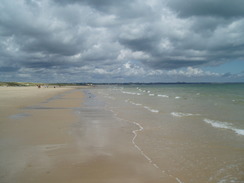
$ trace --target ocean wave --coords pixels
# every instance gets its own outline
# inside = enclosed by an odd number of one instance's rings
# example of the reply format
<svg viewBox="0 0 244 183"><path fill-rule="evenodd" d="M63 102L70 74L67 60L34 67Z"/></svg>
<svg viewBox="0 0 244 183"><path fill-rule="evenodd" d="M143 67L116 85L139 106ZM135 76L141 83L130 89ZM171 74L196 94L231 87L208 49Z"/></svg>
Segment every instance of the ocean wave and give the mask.
<svg viewBox="0 0 244 183"><path fill-rule="evenodd" d="M205 118L203 121L207 123L216 128L220 128L234 131L236 134L240 135L244 135L244 129L240 129L233 127L233 124L229 122L218 121Z"/></svg>
<svg viewBox="0 0 244 183"><path fill-rule="evenodd" d="M156 113L160 112L158 111L160 110L153 109L147 106L145 106L143 107L151 112Z"/></svg>
<svg viewBox="0 0 244 183"><path fill-rule="evenodd" d="M244 129L238 129L234 128L231 130L236 131L234 132L240 135L244 135Z"/></svg>
<svg viewBox="0 0 244 183"><path fill-rule="evenodd" d="M131 100L130 103L137 106L141 106L142 104L132 102Z"/></svg>
<svg viewBox="0 0 244 183"><path fill-rule="evenodd" d="M233 99L232 102L236 104L244 104L244 100L240 99Z"/></svg>
<svg viewBox="0 0 244 183"><path fill-rule="evenodd" d="M198 116L199 114L186 113L176 112L171 112L171 115L175 117L183 117L194 116Z"/></svg>
<svg viewBox="0 0 244 183"><path fill-rule="evenodd" d="M243 163L241 162L239 163L227 164L223 167L216 171L214 175L210 177L208 182L228 183L240 183L242 179L243 175L243 172L239 170L243 167ZM233 175L234 171L236 173Z"/></svg>
<svg viewBox="0 0 244 183"><path fill-rule="evenodd" d="M175 99L180 99L182 97L176 96Z"/></svg>
<svg viewBox="0 0 244 183"><path fill-rule="evenodd" d="M122 91L122 93L132 95L141 95L141 93L137 93L131 92Z"/></svg>
<svg viewBox="0 0 244 183"><path fill-rule="evenodd" d="M169 96L165 95L158 94L157 96L160 97L169 98Z"/></svg>
<svg viewBox="0 0 244 183"><path fill-rule="evenodd" d="M155 94L149 94L149 96L155 96Z"/></svg>
<svg viewBox="0 0 244 183"><path fill-rule="evenodd" d="M141 91L143 90L137 87L138 90Z"/></svg>

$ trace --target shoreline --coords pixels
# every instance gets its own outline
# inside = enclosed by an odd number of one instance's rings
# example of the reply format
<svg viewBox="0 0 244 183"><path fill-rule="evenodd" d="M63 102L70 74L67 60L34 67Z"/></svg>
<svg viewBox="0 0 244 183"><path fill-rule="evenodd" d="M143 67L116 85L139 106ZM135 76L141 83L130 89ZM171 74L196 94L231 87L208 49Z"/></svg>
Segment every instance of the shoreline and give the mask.
<svg viewBox="0 0 244 183"><path fill-rule="evenodd" d="M171 183L177 182L168 177L164 177L161 172L148 162L135 147L132 141L134 133L137 127L133 124L129 124L125 121L120 120L115 117L112 112L108 111L99 99L95 95L90 96L89 91L85 92L82 90L71 88L36 88L22 87L15 88L9 87L6 89L0 88L1 98L2 103L0 107L2 120L0 124L0 181L4 183L26 183L30 182L41 183L63 183L70 182L74 183L83 182L95 182L103 183L111 182L116 183L127 182L129 183L150 182L158 183L164 181Z"/></svg>

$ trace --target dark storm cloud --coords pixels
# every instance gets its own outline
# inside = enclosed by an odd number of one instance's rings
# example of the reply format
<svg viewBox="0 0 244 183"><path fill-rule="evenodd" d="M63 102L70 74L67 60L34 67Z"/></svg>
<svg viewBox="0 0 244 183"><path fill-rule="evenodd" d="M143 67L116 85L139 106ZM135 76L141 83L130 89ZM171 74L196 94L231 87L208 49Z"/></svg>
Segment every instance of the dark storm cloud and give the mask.
<svg viewBox="0 0 244 183"><path fill-rule="evenodd" d="M149 12L150 14L150 9L142 3L141 3L137 0L132 0L134 1L128 0L119 1L111 0L102 0L104 1L98 0L54 0L57 4L66 5L66 6L70 4L77 4L89 6L91 8L107 14L112 14L125 18L145 17Z"/></svg>
<svg viewBox="0 0 244 183"><path fill-rule="evenodd" d="M185 1L179 0L171 0L167 2L167 5L175 11L181 16L187 17L194 16L216 16L225 18L238 17L243 17L244 15L244 1L242 0L203 0L199 1L195 0L183 0Z"/></svg>
<svg viewBox="0 0 244 183"><path fill-rule="evenodd" d="M73 42L65 43L62 39L61 41L62 38L55 40L55 38L47 36L43 36L45 37L39 37L39 39L32 38L28 39L28 38L24 40L19 40L24 43L23 44L21 48L23 51L28 52L40 52L46 54L56 54L66 56L71 56L77 54L82 49L82 45L78 43L77 44L78 40L76 40Z"/></svg>
<svg viewBox="0 0 244 183"><path fill-rule="evenodd" d="M127 0L122 1L106 0L102 0L104 1L98 0L53 0L58 4L60 4L65 5L77 3L80 4L86 4L97 9L108 9L112 7L118 7L126 5L126 4L131 1Z"/></svg>
<svg viewBox="0 0 244 183"><path fill-rule="evenodd" d="M119 42L123 45L124 45L129 48L135 51L140 51L151 52L155 47L155 43L157 43L157 39L143 37L143 38L126 39L120 39Z"/></svg>
<svg viewBox="0 0 244 183"><path fill-rule="evenodd" d="M206 63L206 61L195 61L185 60L181 59L183 60L178 59L176 60L164 58L163 61L149 62L147 64L156 69L160 67L163 68L170 70L173 69L188 67L192 66L192 67Z"/></svg>
<svg viewBox="0 0 244 183"><path fill-rule="evenodd" d="M18 68L17 67L3 66L5 67L0 67L0 72L14 72L18 71Z"/></svg>
<svg viewBox="0 0 244 183"><path fill-rule="evenodd" d="M218 65L233 60L244 60L243 48L244 42L243 32L244 28L244 1L240 0L229 1L225 0L188 0L184 1L178 0L147 0L143 1L135 0L116 1L112 0L23 0L1 0L0 5L0 72L10 73L16 77L33 77L41 73L50 79L63 79L67 76L74 80L79 80L80 77L90 80L97 78L108 80L108 78L120 78L124 76L124 80L134 77L141 78L141 76L165 74L166 70L171 70L189 67L208 66ZM188 72L198 71L193 69Z"/></svg>

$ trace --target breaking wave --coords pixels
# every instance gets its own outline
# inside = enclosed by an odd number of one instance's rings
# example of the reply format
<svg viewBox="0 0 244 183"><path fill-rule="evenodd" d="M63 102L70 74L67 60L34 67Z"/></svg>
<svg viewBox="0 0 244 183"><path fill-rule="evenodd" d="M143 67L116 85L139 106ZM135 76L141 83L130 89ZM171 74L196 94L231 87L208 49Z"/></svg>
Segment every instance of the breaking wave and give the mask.
<svg viewBox="0 0 244 183"><path fill-rule="evenodd" d="M244 135L244 129L240 129L233 127L233 124L229 122L225 122L213 120L205 118L203 121L209 124L213 127L218 128L230 130L234 131L236 134L240 135Z"/></svg>
<svg viewBox="0 0 244 183"><path fill-rule="evenodd" d="M198 116L199 114L186 113L176 112L171 112L171 115L175 117L183 117L194 116Z"/></svg>

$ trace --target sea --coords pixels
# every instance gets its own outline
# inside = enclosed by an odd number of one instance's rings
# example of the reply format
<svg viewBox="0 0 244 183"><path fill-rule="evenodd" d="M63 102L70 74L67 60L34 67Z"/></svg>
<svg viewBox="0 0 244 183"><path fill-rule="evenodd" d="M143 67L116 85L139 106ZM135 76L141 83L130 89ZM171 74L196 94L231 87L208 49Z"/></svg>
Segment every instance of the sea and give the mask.
<svg viewBox="0 0 244 183"><path fill-rule="evenodd" d="M155 169L159 169L163 175L174 178L175 182L184 183L244 183L244 84L132 84L130 85L115 85L99 86L90 91L104 102L107 109L116 117L129 123L134 126L131 132L133 135L131 142L138 151Z"/></svg>

